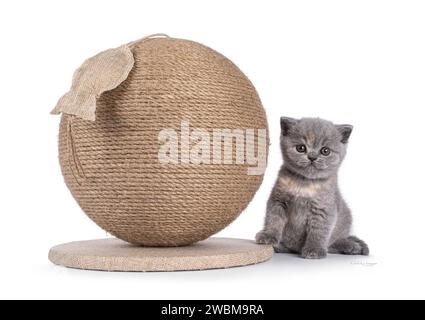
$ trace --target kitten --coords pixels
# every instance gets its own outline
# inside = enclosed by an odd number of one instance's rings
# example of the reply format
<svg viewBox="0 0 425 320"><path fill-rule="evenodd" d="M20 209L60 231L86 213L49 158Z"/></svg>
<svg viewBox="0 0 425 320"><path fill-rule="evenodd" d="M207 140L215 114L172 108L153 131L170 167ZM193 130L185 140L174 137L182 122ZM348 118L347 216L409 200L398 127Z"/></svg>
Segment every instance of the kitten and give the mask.
<svg viewBox="0 0 425 320"><path fill-rule="evenodd" d="M350 235L352 220L351 212L341 195L338 185L338 170L346 154L347 144L353 128L349 125L335 125L328 121L318 119L306 118L299 120L282 117L281 122L281 146L284 162L267 204L267 210L264 229L256 235L256 241L260 244L273 244L277 253L300 253L303 258L312 259L326 258L327 253L335 253L351 255L369 255L369 249L365 242Z"/></svg>

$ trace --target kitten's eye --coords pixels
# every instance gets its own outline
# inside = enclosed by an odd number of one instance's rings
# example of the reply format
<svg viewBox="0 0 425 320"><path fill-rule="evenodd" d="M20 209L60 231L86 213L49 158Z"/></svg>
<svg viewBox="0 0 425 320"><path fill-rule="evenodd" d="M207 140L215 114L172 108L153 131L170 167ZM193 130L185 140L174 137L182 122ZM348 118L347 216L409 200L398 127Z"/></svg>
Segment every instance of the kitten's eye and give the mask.
<svg viewBox="0 0 425 320"><path fill-rule="evenodd" d="M306 146L304 145L298 145L297 147L296 145L296 150L300 153L305 153L306 151Z"/></svg>
<svg viewBox="0 0 425 320"><path fill-rule="evenodd" d="M329 156L331 152L331 150L329 148L325 147L321 149L321 154L325 156Z"/></svg>

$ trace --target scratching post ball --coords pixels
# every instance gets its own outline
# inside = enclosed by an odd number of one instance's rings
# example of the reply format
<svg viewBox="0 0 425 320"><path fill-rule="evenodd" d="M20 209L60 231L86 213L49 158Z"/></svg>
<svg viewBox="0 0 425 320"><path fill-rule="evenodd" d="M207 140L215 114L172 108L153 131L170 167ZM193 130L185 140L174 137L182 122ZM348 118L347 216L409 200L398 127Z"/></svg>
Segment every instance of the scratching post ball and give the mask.
<svg viewBox="0 0 425 320"><path fill-rule="evenodd" d="M111 234L129 243L147 246L178 246L187 245L206 239L230 224L247 206L262 182L263 174L248 174L249 167L256 166L245 161L236 161L237 147L231 151L233 163L226 163L224 142L218 150L212 146L214 129L240 130L244 138L242 154L246 156L249 150L260 150L260 142L263 137L268 148L266 115L256 91L245 75L229 60L215 51L196 42L166 37L149 37L121 47L103 52L85 62L75 73L71 90L61 98L53 113L62 113L59 138L59 155L62 172L68 187L83 211L98 225ZM165 141L161 140L161 131L176 139L177 157L170 156L168 163L161 162L159 156ZM197 154L192 148L201 132L210 143L210 156L192 160ZM213 155L219 152L222 162L213 161ZM184 143L187 138L190 144L187 151ZM253 139L248 139L248 132L253 132ZM256 157L266 157L267 153ZM195 129L198 135L192 135Z"/></svg>

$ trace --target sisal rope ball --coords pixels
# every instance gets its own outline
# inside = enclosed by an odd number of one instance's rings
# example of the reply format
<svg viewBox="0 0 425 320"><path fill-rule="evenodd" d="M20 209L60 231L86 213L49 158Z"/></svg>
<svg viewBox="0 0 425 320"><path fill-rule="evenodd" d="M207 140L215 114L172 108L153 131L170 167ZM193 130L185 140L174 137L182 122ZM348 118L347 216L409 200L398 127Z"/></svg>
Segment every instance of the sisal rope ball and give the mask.
<svg viewBox="0 0 425 320"><path fill-rule="evenodd" d="M246 172L252 165L245 163L188 163L182 161L182 122L189 123L191 131L199 127L211 134L215 128L254 130L256 143L259 137L258 129L267 129L266 115L256 91L250 81L232 62L212 49L195 42L165 37L151 37L105 52L86 61L75 74L71 91L60 100L53 113L62 113L59 138L59 155L61 168L66 184L83 211L98 225L111 234L127 242L148 246L177 246L188 245L207 238L229 225L248 205L262 182L263 174L251 175ZM179 141L178 149L180 158L177 163L161 163L158 157L162 144L158 134L165 129L174 130ZM224 146L219 151L224 152Z"/></svg>

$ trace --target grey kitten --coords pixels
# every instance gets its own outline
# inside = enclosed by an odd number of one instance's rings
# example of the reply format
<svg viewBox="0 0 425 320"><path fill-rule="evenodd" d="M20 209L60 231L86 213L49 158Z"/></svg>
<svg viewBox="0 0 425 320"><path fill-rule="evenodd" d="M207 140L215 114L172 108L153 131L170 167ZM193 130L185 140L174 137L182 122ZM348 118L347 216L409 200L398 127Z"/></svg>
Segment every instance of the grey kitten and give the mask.
<svg viewBox="0 0 425 320"><path fill-rule="evenodd" d="M256 235L257 244L274 244L275 251L281 253L301 253L302 258L313 259L318 259L326 257L328 253L335 253L351 255L369 255L369 250L367 244L354 236L350 236L350 231L352 224L352 216L350 210L341 195L338 185L338 170L346 154L347 144L353 128L349 125L335 125L331 122L319 119L306 118L299 120L282 117L281 122L281 146L284 162L267 204L267 210L264 229Z"/></svg>

